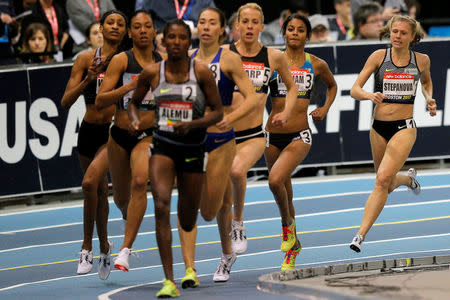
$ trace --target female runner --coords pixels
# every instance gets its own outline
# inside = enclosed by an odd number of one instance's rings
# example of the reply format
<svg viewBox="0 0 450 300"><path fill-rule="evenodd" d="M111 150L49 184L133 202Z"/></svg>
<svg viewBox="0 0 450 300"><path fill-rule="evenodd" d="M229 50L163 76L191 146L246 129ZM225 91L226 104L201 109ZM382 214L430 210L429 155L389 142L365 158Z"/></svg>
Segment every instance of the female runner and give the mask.
<svg viewBox="0 0 450 300"><path fill-rule="evenodd" d="M96 223L100 245L99 274L100 278L105 279L109 276L111 247L107 239L107 224L109 209L107 198L108 192L108 181L106 175L108 168L108 156L106 144L108 139L110 125L114 111L113 106L106 106L101 109L97 109L94 104L96 95L104 76L105 71L112 57L117 51L126 32L127 19L123 13L112 10L104 13L100 21L100 29L103 36L103 46L80 54L74 63L71 75L61 102L62 107L68 109L76 102L80 95L84 95L86 110L78 135L77 147L81 167L84 173L82 187L85 198L84 203L83 221L84 237L77 270L77 274L85 274L91 271L93 262L92 241L94 222Z"/></svg>
<svg viewBox="0 0 450 300"><path fill-rule="evenodd" d="M125 237L119 254L114 263L114 267L128 272L129 266L129 256L131 252L131 247L135 239L147 206L148 159L148 153L152 135L152 128L154 121L154 104L149 94L137 105L141 121L138 128L132 127L128 116L127 109L137 82L136 78L145 66L162 60L160 54L154 51L153 41L155 34L152 18L148 12L140 9L134 13L130 21L129 35L133 42L133 47L129 50L116 55L112 60L106 72L104 80L96 100L96 105L101 108L116 103L116 109L108 143L109 165L114 193L114 200L126 220Z"/></svg>
<svg viewBox="0 0 450 300"><path fill-rule="evenodd" d="M264 110L268 92L269 79L275 69L286 84L286 102L295 103L297 89L289 70L286 58L281 51L265 47L258 42L258 38L264 27L264 17L261 7L255 3L249 3L240 7L238 11L238 29L240 33L240 40L235 43L229 45L229 49L240 55L245 69L260 100L257 108L240 120L234 123L236 135L237 152L232 164L231 179L233 184L234 206L234 214L232 224L232 247L234 252L238 254L246 251L247 245L245 230L243 223L243 210L248 170L252 167L263 154L265 147L264 131L262 127ZM290 110L284 110L283 113L278 114L272 118L273 126L283 126L289 116ZM240 93L234 93L233 100L233 107L241 104L244 99Z"/></svg>
<svg viewBox="0 0 450 300"><path fill-rule="evenodd" d="M152 144L152 155L150 161L150 182L155 204L156 234L159 251L165 275L163 288L157 293L157 297L179 297L179 292L174 282L172 251L171 247L172 239L170 220L170 209L171 195L175 177L177 177L178 199L178 220L182 229L189 232L195 227L201 196L198 191L202 189L204 180L207 157L204 149L204 142L206 138L206 128L216 123L222 119L222 107L218 90L211 72L206 66L189 58L188 52L191 42L191 33L189 27L181 20L177 19L166 23L163 34L163 42L169 57L160 63L146 67L139 77L138 86L132 100L136 103L140 103L145 94L151 89L156 104L156 117L154 137ZM132 123L136 127L141 123L140 116L134 112L130 112ZM205 115L206 106L210 106L210 112Z"/></svg>
<svg viewBox="0 0 450 300"><path fill-rule="evenodd" d="M322 121L336 97L337 85L327 63L321 59L304 51L305 44L311 35L311 26L308 18L298 14L293 14L286 19L282 26L282 32L286 42L286 49L284 53L289 62L289 68L298 88L297 99L292 106L285 97L286 93L285 85L275 71L270 82L270 90L272 102L272 111L267 122L266 129L267 146L265 152L265 156L269 172L269 186L280 210L283 237L281 245L281 250L286 253L281 270L295 269L295 259L301 249L301 245L296 235L295 216L295 211L293 203L293 194L290 176L298 164L302 162L310 150L312 143L312 134L308 124L307 112L314 81L316 77L322 78L327 87L325 104L311 112L314 121ZM281 128L274 127L271 120L276 114L288 108L290 107L291 115L286 124Z"/></svg>
<svg viewBox="0 0 450 300"><path fill-rule="evenodd" d="M350 244L350 249L360 253L362 244L367 233L383 209L389 193L402 185L409 187L416 195L420 193L420 186L416 179L416 172L413 168L409 169L407 175L398 174L407 159L416 139L417 130L413 115L413 108L418 81L420 80L422 85L422 92L427 102L427 107L431 116L436 115L436 102L432 97L433 89L430 71L430 60L428 56L411 50L412 46L420 41L424 34L418 21L406 16L397 15L392 17L385 27L380 32L380 38L389 37L392 46L386 49L377 50L370 55L351 90L351 96L358 100L370 100L375 103L374 118L370 134L370 140L376 175L374 188L366 203L360 228ZM367 92L362 88L372 73L375 77L375 93Z"/></svg>
<svg viewBox="0 0 450 300"><path fill-rule="evenodd" d="M255 93L251 82L243 69L240 57L235 53L220 47L221 42L225 37L225 17L223 12L216 8L205 8L200 13L197 28L200 41L199 49L192 51L191 57L209 66L216 80L222 102L224 113L224 119L216 125L207 128L206 152L208 152L208 161L206 172L205 184L200 207L203 218L207 221L212 221L217 214L217 222L222 224L220 233L222 244L223 261L232 253L230 236L231 226L231 213L232 201L231 197L224 198L227 189L231 194L231 184L228 180L235 151L234 131L231 126L233 122L242 117L255 107L260 100ZM181 282L183 288L190 287L195 287L199 285L194 266L195 253L196 228L188 233L179 228L179 232L186 269L186 274ZM231 106L234 88L236 84L245 98L244 104L234 111ZM213 277L215 281L227 281L222 277L227 275L221 267L219 273Z"/></svg>

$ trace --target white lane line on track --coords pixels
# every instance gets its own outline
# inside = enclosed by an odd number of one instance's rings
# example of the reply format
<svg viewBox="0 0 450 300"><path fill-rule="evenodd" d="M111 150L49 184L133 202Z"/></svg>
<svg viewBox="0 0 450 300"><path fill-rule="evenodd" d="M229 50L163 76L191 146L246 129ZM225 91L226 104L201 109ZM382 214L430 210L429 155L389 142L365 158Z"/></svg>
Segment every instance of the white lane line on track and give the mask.
<svg viewBox="0 0 450 300"><path fill-rule="evenodd" d="M17 288L29 285L38 284L55 281L67 279L78 278L85 276L93 276L98 273L92 273L90 274L73 276L69 276L50 279L38 281L23 283L2 288L0 288L0 292ZM392 243L390 242L400 241L421 239L441 237L446 236L450 236L450 233L444 233L442 234L438 234L417 236L400 238L382 240L372 241L368 241L364 244ZM450 251L450 248L446 248L442 249L422 250L421 251L392 253L380 255L354 258L353 260L359 260L367 258L371 258L375 257L386 256L399 255L405 253L417 253L445 251ZM301 250L304 251L328 248L339 247L348 247L348 243L343 244L337 244L320 246L306 247ZM274 250L271 250L245 254L238 255L239 257L252 256L262 255L271 253L280 252L279 248ZM150 266L135 268L130 268L130 271L143 270L149 269L158 268L162 267L162 265L154 265ZM197 260L194 262L199 263L214 261L217 261L221 258L208 258L210 259ZM351 260L353 259L340 259L340 260L320 262L308 263L308 265L322 263L338 262L346 260ZM173 266L184 265L184 261L179 263L174 263ZM123 272L118 270L114 270L111 272Z"/></svg>
<svg viewBox="0 0 450 300"><path fill-rule="evenodd" d="M81 243L82 239L62 242L52 243L26 246L14 248L0 250L0 254L3 253L28 249L43 247L48 247L60 245L64 245L77 243ZM364 210L364 207L360 207L356 208L353 208L330 211L296 215L296 218L302 218L318 216L329 215ZM430 201L410 203L401 204L385 205L385 209L394 208L427 205L446 203L450 203L450 199L444 199L442 200ZM273 218L268 218L249 220L244 221L245 224L250 223L257 223L269 221L276 221L282 219L279 217L271 217ZM210 228L218 226L215 222L214 224L203 225L199 225L197 229L206 228ZM155 234L155 231L149 231L147 232L142 232L138 233L138 236L151 235ZM109 236L110 239L115 238L123 238L125 235L117 235L113 236ZM172 232L176 232L179 230L176 228L171 228ZM99 238L93 238L93 241L97 241Z"/></svg>
<svg viewBox="0 0 450 300"><path fill-rule="evenodd" d="M292 178L292 185L302 185L315 183L328 182L337 182L357 180L364 180L371 179L375 178L375 174L371 173L365 173L367 174L347 175L333 175L322 177ZM34 209L23 211L7 213L0 213L0 217L7 216L25 214L36 213L55 210L69 209L74 208L78 208L83 207L83 204L77 204L68 206ZM443 170L434 170L430 171L426 170L420 170L420 177L422 177L450 175L450 170L447 169ZM250 182L246 185L248 189L256 188L260 188L262 186L268 186L267 180L260 182L255 182L257 183ZM172 196L178 195L178 191L174 189ZM450 185L435 186L436 188L443 187L450 187ZM146 194L148 195L148 199L153 199L150 192ZM112 197L109 197L109 203L113 204ZM422 189L435 188L432 186L427 187L422 187Z"/></svg>
<svg viewBox="0 0 450 300"><path fill-rule="evenodd" d="M61 224L45 226L29 228L25 229L8 231L0 232L0 235L9 235L19 233L57 228L82 225L84 222L73 222L71 223ZM348 192L338 193L323 195L319 195L293 198L293 201L301 201L314 200L324 198L342 197L346 196L366 194L370 194L372 192L368 190L366 191ZM275 203L275 199L270 199L272 200L267 200L244 203L244 206L248 206L261 205L266 204ZM437 189L450 187L450 185L442 185L444 186L422 187L422 190ZM121 221L123 218L113 218L108 220L108 222L112 222ZM154 214L146 214L143 218L149 218L154 217ZM394 191L399 192L406 191L406 188L400 188ZM173 211L169 214L176 215L178 211Z"/></svg>
<svg viewBox="0 0 450 300"><path fill-rule="evenodd" d="M383 257L390 256L407 255L423 253L430 253L446 251L450 251L450 248L446 249L428 250L405 252L401 252L359 257L355 258L344 259L323 261L314 262L301 264L296 264L296 268L298 269L302 267L312 267L321 265L341 263L343 262L360 261L366 259L382 258ZM150 282L127 287L124 287L107 292L98 296L98 300L111 300L110 296L111 296L125 290L147 285L151 285L160 283L163 281L153 281L155 282ZM280 266L275 264L275 266L259 268L245 269L232 270L231 274L232 273L240 273L258 271L269 270L274 269L279 272ZM204 277L214 275L214 273L208 273L204 274L197 274L198 277ZM255 253L255 255L266 254L266 253L259 253ZM175 279L176 281L183 279L180 277ZM279 249L269 252L279 252ZM241 257L246 255L238 255Z"/></svg>

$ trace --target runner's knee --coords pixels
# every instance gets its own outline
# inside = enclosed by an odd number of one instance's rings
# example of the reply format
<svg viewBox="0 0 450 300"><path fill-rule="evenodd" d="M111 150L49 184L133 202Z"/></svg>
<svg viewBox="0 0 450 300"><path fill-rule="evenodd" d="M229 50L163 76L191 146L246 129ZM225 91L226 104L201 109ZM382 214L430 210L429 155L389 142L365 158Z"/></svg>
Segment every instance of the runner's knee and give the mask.
<svg viewBox="0 0 450 300"><path fill-rule="evenodd" d="M393 180L393 176L382 171L380 172L378 172L375 181L375 187L381 188L382 189L389 190L389 186L390 187Z"/></svg>
<svg viewBox="0 0 450 300"><path fill-rule="evenodd" d="M133 176L131 187L133 191L141 191L146 190L147 186L147 179L145 176L137 175L135 176Z"/></svg>

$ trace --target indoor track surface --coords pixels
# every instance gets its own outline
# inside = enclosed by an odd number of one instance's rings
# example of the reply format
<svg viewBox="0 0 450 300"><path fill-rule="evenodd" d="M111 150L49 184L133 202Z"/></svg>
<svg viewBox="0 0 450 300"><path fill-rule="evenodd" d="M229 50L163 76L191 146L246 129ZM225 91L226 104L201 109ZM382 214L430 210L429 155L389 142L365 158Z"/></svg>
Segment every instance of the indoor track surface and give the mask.
<svg viewBox="0 0 450 300"><path fill-rule="evenodd" d="M426 171L418 170L418 179L422 186L422 193L417 196L403 187L390 194L384 210L367 236L361 253L357 254L349 249L348 245L360 224L365 202L371 191L374 181L374 174L334 176L294 179L293 184L297 229L303 248L295 263L297 267L320 265L398 257L411 257L450 254L450 170ZM0 299L154 299L164 277L156 244L152 198L149 193L147 211L133 249L138 257L130 256L130 272L113 270L106 281L99 280L97 273L98 239L94 240L94 267L90 274L80 276L76 274L76 270L82 238L82 205L62 206L48 206L40 209L35 207L18 212L0 212ZM260 275L279 270L284 256L280 251L281 227L279 212L266 181L248 185L244 213L249 247L246 253L239 255L232 269L229 282L223 283L213 283L212 276L218 265L221 253L218 231L215 221L207 223L199 215L196 255L196 266L201 284L197 289L182 290L179 281L185 275L176 226L176 194L173 195L171 221L173 227L174 273L183 299L286 299L293 297L270 294L257 290L256 285ZM120 212L110 200L109 237L115 244L112 258L116 257L123 239L123 227Z"/></svg>

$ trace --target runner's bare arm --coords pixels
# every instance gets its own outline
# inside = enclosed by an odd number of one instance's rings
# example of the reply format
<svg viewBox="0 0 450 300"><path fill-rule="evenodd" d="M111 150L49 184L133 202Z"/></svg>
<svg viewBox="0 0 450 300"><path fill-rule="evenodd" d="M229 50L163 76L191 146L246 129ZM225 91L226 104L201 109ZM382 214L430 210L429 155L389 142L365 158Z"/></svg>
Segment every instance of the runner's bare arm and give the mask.
<svg viewBox="0 0 450 300"><path fill-rule="evenodd" d="M325 103L323 106L319 107L310 113L314 121L322 121L325 117L335 99L337 91L337 85L333 75L329 68L328 64L323 60L312 55L312 60L313 66L317 75L321 77L327 86L327 90Z"/></svg>
<svg viewBox="0 0 450 300"><path fill-rule="evenodd" d="M367 60L362 70L359 74L352 88L350 93L352 97L356 100L370 100L376 104L381 103L386 96L379 92L373 93L367 92L362 88L367 81L370 76L376 71L383 60L386 50L380 49L372 53Z"/></svg>
<svg viewBox="0 0 450 300"><path fill-rule="evenodd" d="M99 89L96 99L95 104L97 108L104 108L114 104L118 101L127 93L135 88L136 81L132 81L116 89L115 88L118 82L120 77L126 69L127 65L127 57L125 53L121 53L113 57L106 71L104 79Z"/></svg>
<svg viewBox="0 0 450 300"><path fill-rule="evenodd" d="M264 100L263 98L259 98L255 92L251 81L247 75L242 65L242 61L238 54L229 51L224 51L224 65L231 75L232 79L237 86L241 94L244 96L245 100L239 107L229 114L227 115L217 124L218 128L223 129L228 128L233 123L245 116L249 113L255 108L256 108L259 101Z"/></svg>
<svg viewBox="0 0 450 300"><path fill-rule="evenodd" d="M211 109L209 113L202 117L198 119L188 122L179 122L174 125L174 130L179 134L183 134L187 133L190 129L197 128L205 128L214 124L220 121L223 117L223 110L221 101L217 86L213 75L207 66L196 61L194 64L195 72L197 76L198 82L205 95L206 100L208 105Z"/></svg>
<svg viewBox="0 0 450 300"><path fill-rule="evenodd" d="M285 106L283 111L275 115L272 120L272 124L276 127L282 127L286 123L295 104L297 100L298 89L294 82L291 72L289 70L288 63L286 57L278 50L274 49L270 49L273 59L275 63L275 68L281 76L283 81L285 84L287 89L286 100Z"/></svg>
<svg viewBox="0 0 450 300"><path fill-rule="evenodd" d="M95 70L91 67L93 62L88 60L91 58L92 54L88 52L86 52L79 55L75 61L72 69L70 78L68 82L62 99L61 100L61 106L65 109L69 109L76 101L82 93L87 86L95 77L91 73ZM82 78L84 70L88 67L88 75Z"/></svg>
<svg viewBox="0 0 450 300"><path fill-rule="evenodd" d="M428 56L424 54L419 54L418 52L417 57L418 61L421 72L421 78L422 92L427 102L427 108L431 116L436 116L436 102L432 95L433 95L433 86L431 77L430 66L430 60Z"/></svg>

